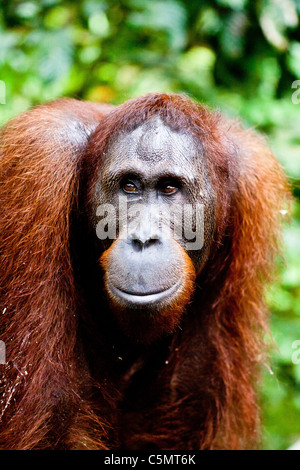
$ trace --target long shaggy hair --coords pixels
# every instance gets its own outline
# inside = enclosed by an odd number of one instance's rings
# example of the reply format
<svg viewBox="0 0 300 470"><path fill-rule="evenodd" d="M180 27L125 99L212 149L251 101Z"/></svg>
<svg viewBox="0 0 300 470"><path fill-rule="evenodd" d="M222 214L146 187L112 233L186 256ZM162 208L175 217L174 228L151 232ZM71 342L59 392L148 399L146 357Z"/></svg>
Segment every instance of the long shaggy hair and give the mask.
<svg viewBox="0 0 300 470"><path fill-rule="evenodd" d="M261 364L265 361L265 339L268 316L264 302L264 285L270 279L280 240L281 211L289 198L287 183L281 168L261 138L231 121L179 95L151 94L114 108L67 99L40 106L14 119L3 128L0 135L0 196L2 212L0 223L0 339L6 343L8 363L0 366L0 448L5 449L110 449L114 448L203 449L242 449L255 447L259 441L259 411L257 396L257 386ZM83 280L80 272L83 265L92 273L101 269L88 242L83 249L78 241L90 235L79 226L89 210L99 168L109 142L117 133L128 132L157 114L172 129L188 132L201 142L216 200L215 228L209 257L203 270L197 276L194 295L187 308L179 328L169 336L147 346L132 344L109 317L108 304L102 300L103 321L94 321L93 279Z"/></svg>

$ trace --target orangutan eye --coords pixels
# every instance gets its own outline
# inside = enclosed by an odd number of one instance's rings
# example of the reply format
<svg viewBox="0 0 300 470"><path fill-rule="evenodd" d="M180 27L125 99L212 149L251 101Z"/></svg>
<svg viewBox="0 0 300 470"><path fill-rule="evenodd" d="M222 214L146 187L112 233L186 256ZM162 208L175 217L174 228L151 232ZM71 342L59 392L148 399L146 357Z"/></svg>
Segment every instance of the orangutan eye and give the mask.
<svg viewBox="0 0 300 470"><path fill-rule="evenodd" d="M123 180L121 184L121 189L126 193L133 194L131 193L136 193L140 192L140 184L137 182L127 178Z"/></svg>
<svg viewBox="0 0 300 470"><path fill-rule="evenodd" d="M134 192L138 191L137 187L132 183L128 182L123 185L123 189L124 191L129 193L130 192Z"/></svg>
<svg viewBox="0 0 300 470"><path fill-rule="evenodd" d="M177 187L170 185L166 185L166 186L162 188L161 192L163 192L165 194L174 194L178 189Z"/></svg>
<svg viewBox="0 0 300 470"><path fill-rule="evenodd" d="M172 195L176 193L179 189L179 184L173 181L166 181L161 184L159 190L161 194L166 195Z"/></svg>

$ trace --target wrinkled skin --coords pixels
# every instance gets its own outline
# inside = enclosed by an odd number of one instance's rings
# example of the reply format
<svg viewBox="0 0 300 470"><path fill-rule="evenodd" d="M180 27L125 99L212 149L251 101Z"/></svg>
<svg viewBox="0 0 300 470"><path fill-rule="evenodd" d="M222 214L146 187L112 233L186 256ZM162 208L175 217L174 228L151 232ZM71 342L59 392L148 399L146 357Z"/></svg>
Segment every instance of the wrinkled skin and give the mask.
<svg viewBox="0 0 300 470"><path fill-rule="evenodd" d="M116 139L111 141L107 150L95 192L93 213L104 215L98 208L101 204L112 204L117 211L111 217L107 214L106 223L113 225L113 217L118 213L118 223L116 229L116 239L97 240L104 252L100 260L105 272L105 281L108 295L114 309L119 315L123 328L131 334L139 329L136 323L141 316L141 312L147 313L153 333L153 339L165 332L171 332L178 325L185 306L191 297L196 276L201 270L207 258L211 242L214 225L214 195L208 179L202 150L188 133L174 131L163 123L158 117L141 125L130 133L118 135ZM162 217L160 226L153 223L153 214L157 216L160 208L173 206L183 208L187 204L193 208L183 220L181 213L175 213L175 219L179 224L184 221L201 240L200 245L193 244L186 236L185 228L177 238L165 230L169 223L169 218ZM119 199L127 206L131 219L124 219L119 210ZM137 220L136 204L142 204L143 208ZM98 216L94 221L95 230L99 221ZM154 324L162 322L156 332ZM199 206L203 209L204 219L199 212ZM165 323L160 317L165 316Z"/></svg>

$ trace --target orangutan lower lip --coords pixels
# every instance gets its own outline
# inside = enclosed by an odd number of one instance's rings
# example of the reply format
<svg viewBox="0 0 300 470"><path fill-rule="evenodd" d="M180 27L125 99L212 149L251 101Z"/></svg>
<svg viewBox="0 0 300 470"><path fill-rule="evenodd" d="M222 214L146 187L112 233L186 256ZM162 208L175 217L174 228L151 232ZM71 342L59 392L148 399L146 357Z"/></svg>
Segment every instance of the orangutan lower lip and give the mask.
<svg viewBox="0 0 300 470"><path fill-rule="evenodd" d="M113 285L109 285L109 288L114 296L116 296L120 298L128 303L136 305L147 305L157 303L162 300L166 297L170 297L174 293L177 291L181 283L181 278L172 286L162 291L149 293L138 293L128 292L121 290Z"/></svg>

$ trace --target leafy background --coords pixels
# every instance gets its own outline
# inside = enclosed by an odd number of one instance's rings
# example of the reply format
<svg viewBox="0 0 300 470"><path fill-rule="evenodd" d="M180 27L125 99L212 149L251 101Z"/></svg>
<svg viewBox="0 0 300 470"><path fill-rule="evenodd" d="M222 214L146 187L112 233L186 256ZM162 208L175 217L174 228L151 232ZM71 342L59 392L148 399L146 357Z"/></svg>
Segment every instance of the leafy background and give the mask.
<svg viewBox="0 0 300 470"><path fill-rule="evenodd" d="M6 84L6 105L0 105L0 123L35 104L61 96L69 96L95 101L120 103L130 98L152 91L173 91L186 93L196 100L220 109L230 117L240 117L246 126L254 126L267 135L273 151L284 167L290 180L295 198L291 223L286 223L284 235L284 249L285 261L278 261L280 273L268 291L268 300L272 313L272 332L277 344L272 354L271 369L266 366L261 393L262 406L264 415L264 449L285 449L300 437L300 365L292 362L293 342L300 339L300 105L292 103L292 83L300 78L300 0L121 0L85 0L69 1L51 0L7 1L0 1L0 79Z"/></svg>

